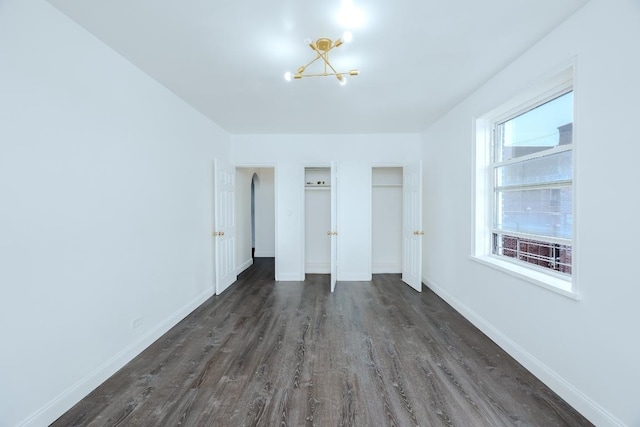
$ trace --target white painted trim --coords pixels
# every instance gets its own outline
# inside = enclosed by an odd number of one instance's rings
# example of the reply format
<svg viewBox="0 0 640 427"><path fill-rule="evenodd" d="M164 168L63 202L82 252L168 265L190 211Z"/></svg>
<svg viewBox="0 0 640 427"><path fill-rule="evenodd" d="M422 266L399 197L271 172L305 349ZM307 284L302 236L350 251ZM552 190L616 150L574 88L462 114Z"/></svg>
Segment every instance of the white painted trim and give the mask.
<svg viewBox="0 0 640 427"><path fill-rule="evenodd" d="M474 325L523 366L594 424L600 426L623 427L626 425L586 395L503 333L485 319L431 280L423 276L423 283Z"/></svg>
<svg viewBox="0 0 640 427"><path fill-rule="evenodd" d="M302 164L297 165L300 175L297 177L300 179L299 186L299 222L299 233L300 238L298 240L299 248L301 256L299 262L300 273L295 277L301 277L301 279L295 278L281 280L300 280L305 281L306 244L306 194L305 190L306 166Z"/></svg>
<svg viewBox="0 0 640 427"><path fill-rule="evenodd" d="M331 264L329 263L305 263L305 273L308 274L330 274L331 272Z"/></svg>
<svg viewBox="0 0 640 427"><path fill-rule="evenodd" d="M275 280L278 281L279 279L278 255L279 241L279 207L278 199L279 193L278 186L278 168L274 166L274 209L275 207L274 218L275 223L274 226L274 258Z"/></svg>
<svg viewBox="0 0 640 427"><path fill-rule="evenodd" d="M244 168L259 169L263 168L266 169L271 168L275 169L277 167L277 163L273 162L259 163L245 163L242 162L238 163L233 163L233 167L234 166L238 168Z"/></svg>
<svg viewBox="0 0 640 427"><path fill-rule="evenodd" d="M293 273L280 273L278 279L277 277L277 281L304 281L304 275L297 272Z"/></svg>
<svg viewBox="0 0 640 427"><path fill-rule="evenodd" d="M493 161L492 165L494 169L496 168L503 167L526 162L539 159L544 157L548 157L553 155L563 153L569 151L573 151L573 143L570 144L560 145L544 150L535 152L530 154L512 158L508 160L500 161ZM527 186L525 183L519 186Z"/></svg>
<svg viewBox="0 0 640 427"><path fill-rule="evenodd" d="M348 274L343 273L341 274L339 273L338 277L338 281L371 281L372 279L371 275L368 275L364 273L346 273Z"/></svg>
<svg viewBox="0 0 640 427"><path fill-rule="evenodd" d="M393 274L402 273L402 263L401 262L397 263L372 263L372 274L380 274L391 273Z"/></svg>
<svg viewBox="0 0 640 427"><path fill-rule="evenodd" d="M111 376L141 353L154 342L210 298L213 294L212 289L208 289L196 297L159 324L148 331L137 340L119 352L86 376L78 381L18 424L17 427L23 427L49 425Z"/></svg>
<svg viewBox="0 0 640 427"><path fill-rule="evenodd" d="M251 258L244 262L239 266L236 269L236 275L238 275L247 269L252 265L253 265L253 259Z"/></svg>

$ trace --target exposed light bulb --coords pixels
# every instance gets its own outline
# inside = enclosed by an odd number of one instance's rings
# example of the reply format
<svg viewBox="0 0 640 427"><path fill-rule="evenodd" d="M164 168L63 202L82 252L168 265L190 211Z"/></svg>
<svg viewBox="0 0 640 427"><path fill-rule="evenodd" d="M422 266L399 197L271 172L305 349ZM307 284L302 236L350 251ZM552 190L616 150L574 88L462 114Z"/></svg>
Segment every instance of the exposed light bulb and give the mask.
<svg viewBox="0 0 640 427"><path fill-rule="evenodd" d="M284 73L284 79L287 81L291 81L292 79L292 73L288 71Z"/></svg>
<svg viewBox="0 0 640 427"><path fill-rule="evenodd" d="M341 77L339 80L339 84L342 86L346 85L347 81L346 77L342 76Z"/></svg>
<svg viewBox="0 0 640 427"><path fill-rule="evenodd" d="M344 41L346 43L350 43L353 39L353 35L351 31L345 31L342 36L342 41Z"/></svg>

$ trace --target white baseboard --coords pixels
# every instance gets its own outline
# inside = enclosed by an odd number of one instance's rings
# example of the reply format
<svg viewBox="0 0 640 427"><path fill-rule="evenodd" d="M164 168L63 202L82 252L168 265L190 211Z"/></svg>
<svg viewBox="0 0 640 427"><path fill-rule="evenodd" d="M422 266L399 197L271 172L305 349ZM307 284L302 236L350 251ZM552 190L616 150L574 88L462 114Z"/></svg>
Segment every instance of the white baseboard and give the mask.
<svg viewBox="0 0 640 427"><path fill-rule="evenodd" d="M244 271L252 265L253 265L253 258L250 258L244 262L239 266L236 269L236 275L238 275Z"/></svg>
<svg viewBox="0 0 640 427"><path fill-rule="evenodd" d="M304 281L304 274L296 273L279 273L277 278L275 279L278 281Z"/></svg>
<svg viewBox="0 0 640 427"><path fill-rule="evenodd" d="M399 263L372 263L372 274L377 274L394 273L392 274L402 273L402 266L401 262Z"/></svg>
<svg viewBox="0 0 640 427"><path fill-rule="evenodd" d="M305 273L308 274L330 274L331 270L331 264L329 263L306 263L305 266Z"/></svg>
<svg viewBox="0 0 640 427"><path fill-rule="evenodd" d="M80 380L39 409L34 413L19 423L18 427L42 426L50 424L72 407L138 355L169 330L197 308L213 295L212 289L202 293L171 315L167 319L148 331L137 340L125 348Z"/></svg>
<svg viewBox="0 0 640 427"><path fill-rule="evenodd" d="M340 281L371 281L372 279L371 275L359 273L342 273L338 272L338 275L337 280Z"/></svg>
<svg viewBox="0 0 640 427"><path fill-rule="evenodd" d="M496 343L499 346L584 416L597 426L625 427L625 424L603 408L530 353L525 350L481 316L434 282L423 276L423 283Z"/></svg>

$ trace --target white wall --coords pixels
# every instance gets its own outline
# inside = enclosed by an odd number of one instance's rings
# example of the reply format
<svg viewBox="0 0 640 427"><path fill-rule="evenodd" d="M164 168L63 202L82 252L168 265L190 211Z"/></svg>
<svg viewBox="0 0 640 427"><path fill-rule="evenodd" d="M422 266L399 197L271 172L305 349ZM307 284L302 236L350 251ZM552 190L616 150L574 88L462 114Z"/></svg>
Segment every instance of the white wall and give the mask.
<svg viewBox="0 0 640 427"><path fill-rule="evenodd" d="M637 126L640 96L640 2L627 0L593 0L426 131L423 136L424 186L424 270L425 282L597 425L640 425L637 385L640 381L640 341L638 337L640 289L637 285L637 242L640 230L637 214L640 203L636 172L640 149ZM574 252L575 274L580 300L575 301L470 260L472 236L472 146L474 142L473 120L523 92L575 56L576 60L575 96L576 100L575 142L576 170L575 193L577 233Z"/></svg>
<svg viewBox="0 0 640 427"><path fill-rule="evenodd" d="M0 356L0 425L47 425L214 293L211 241L212 167L214 156L229 158L228 135L48 4L39 0L3 0L0 4L0 326L3 347ZM132 329L133 319L140 319L139 327Z"/></svg>
<svg viewBox="0 0 640 427"><path fill-rule="evenodd" d="M276 229L278 235L276 248L279 280L304 280L304 274L304 166L328 166L332 160L338 162L338 253L339 259L338 280L367 280L371 273L371 167L382 165L401 165L414 160L420 149L420 134L386 134L382 135L240 135L232 137L231 158L234 164L276 164L276 186L278 213Z"/></svg>

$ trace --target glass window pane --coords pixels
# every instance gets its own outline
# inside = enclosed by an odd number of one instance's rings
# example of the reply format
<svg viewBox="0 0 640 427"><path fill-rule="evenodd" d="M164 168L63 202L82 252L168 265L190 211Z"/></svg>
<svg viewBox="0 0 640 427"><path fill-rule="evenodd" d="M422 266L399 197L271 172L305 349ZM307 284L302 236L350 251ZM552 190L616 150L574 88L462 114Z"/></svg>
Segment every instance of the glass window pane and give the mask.
<svg viewBox="0 0 640 427"><path fill-rule="evenodd" d="M500 191L496 193L496 228L500 230L516 232L568 239L572 238L572 189L568 187L558 188L514 191Z"/></svg>
<svg viewBox="0 0 640 427"><path fill-rule="evenodd" d="M498 137L495 155L495 161L500 162L549 149L559 145L571 144L572 140L573 106L573 92L569 92L507 121L498 125Z"/></svg>
<svg viewBox="0 0 640 427"><path fill-rule="evenodd" d="M523 185L538 184L569 180L572 180L572 151L566 151L522 162L496 168L496 186Z"/></svg>
<svg viewBox="0 0 640 427"><path fill-rule="evenodd" d="M572 272L572 250L571 246L545 242L494 233L493 238L494 254L500 255L553 270L570 275Z"/></svg>

